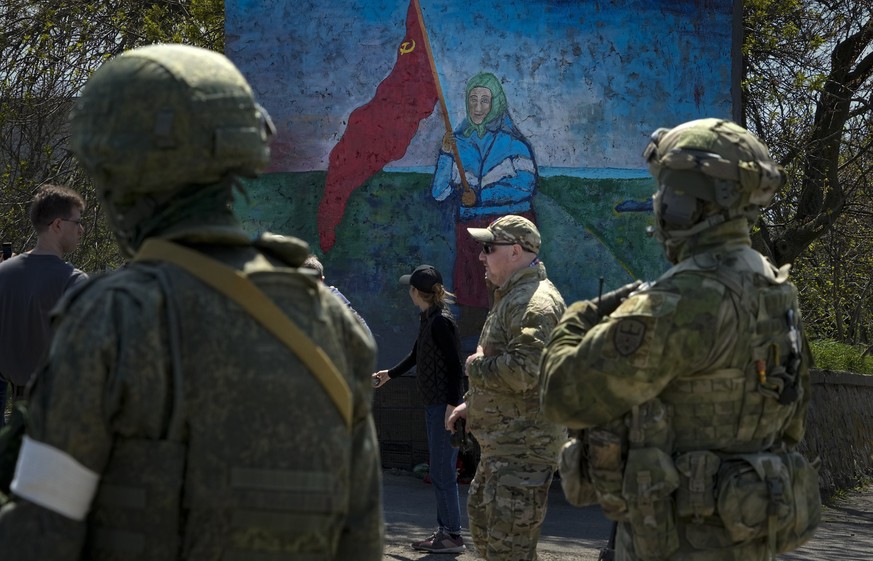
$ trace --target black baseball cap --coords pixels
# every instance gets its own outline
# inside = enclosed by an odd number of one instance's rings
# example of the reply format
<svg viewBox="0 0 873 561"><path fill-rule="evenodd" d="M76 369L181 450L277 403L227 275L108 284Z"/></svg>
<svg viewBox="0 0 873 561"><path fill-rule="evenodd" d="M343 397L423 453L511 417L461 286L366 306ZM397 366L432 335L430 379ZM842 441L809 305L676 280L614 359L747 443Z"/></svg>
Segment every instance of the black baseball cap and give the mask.
<svg viewBox="0 0 873 561"><path fill-rule="evenodd" d="M410 274L401 276L399 280L400 284L410 285L423 292L428 293L432 293L434 284L442 284L443 280L441 275L437 269L431 265L424 264L419 266Z"/></svg>

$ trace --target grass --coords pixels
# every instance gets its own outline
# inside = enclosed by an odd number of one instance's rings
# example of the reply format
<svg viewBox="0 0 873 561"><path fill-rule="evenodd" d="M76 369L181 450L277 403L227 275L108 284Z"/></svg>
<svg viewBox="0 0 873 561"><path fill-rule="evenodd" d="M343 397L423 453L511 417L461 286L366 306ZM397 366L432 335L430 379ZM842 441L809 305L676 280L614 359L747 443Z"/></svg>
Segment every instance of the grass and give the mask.
<svg viewBox="0 0 873 561"><path fill-rule="evenodd" d="M809 343L814 359L815 368L824 370L845 371L858 374L873 375L873 356L862 356L864 350L858 347L830 340L813 340Z"/></svg>

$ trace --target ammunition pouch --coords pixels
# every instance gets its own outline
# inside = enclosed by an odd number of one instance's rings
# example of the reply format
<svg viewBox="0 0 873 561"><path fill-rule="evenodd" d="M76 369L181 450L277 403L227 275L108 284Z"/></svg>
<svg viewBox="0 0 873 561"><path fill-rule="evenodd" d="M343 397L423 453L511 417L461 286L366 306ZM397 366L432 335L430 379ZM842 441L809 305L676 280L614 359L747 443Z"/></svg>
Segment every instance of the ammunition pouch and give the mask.
<svg viewBox="0 0 873 561"><path fill-rule="evenodd" d="M639 558L645 561L655 561L666 559L679 548L679 542L672 494L679 486L680 477L669 454L658 448L630 449L628 455L622 493L628 504L629 512L628 521L631 525L634 550Z"/></svg>
<svg viewBox="0 0 873 561"><path fill-rule="evenodd" d="M682 518L688 518L697 523L702 522L705 517L712 516L716 510L715 497L715 477L722 461L715 453L708 451L695 451L679 455L674 462L679 474L680 482L676 497L676 503L677 515Z"/></svg>
<svg viewBox="0 0 873 561"><path fill-rule="evenodd" d="M678 475L674 478L675 470L669 455L673 439L671 422L672 416L671 407L656 398L633 408L630 413L621 418L588 430L586 439L589 464L589 475L605 516L619 522L631 522L628 512L633 502L629 497L640 498L645 502L659 492L662 487L673 487L666 492L668 496L678 486ZM654 478L650 483L630 481L627 477L636 477L631 473L633 469L650 470L641 460L647 453L659 462L654 474ZM660 472L673 472L666 476L670 481L663 480ZM632 459L635 465L629 465ZM676 478L676 484L670 483Z"/></svg>
<svg viewBox="0 0 873 561"><path fill-rule="evenodd" d="M749 454L723 461L717 476L718 512L726 531L734 542L740 543L767 537L772 553L782 553L797 548L811 538L820 521L821 507L817 467L796 451L781 454L769 453Z"/></svg>
<svg viewBox="0 0 873 561"><path fill-rule="evenodd" d="M559 470L561 486L567 501L574 506L589 506L598 503L598 498L593 484L590 479L589 470L587 444L583 435L572 437L565 443L560 452L558 470Z"/></svg>
<svg viewBox="0 0 873 561"><path fill-rule="evenodd" d="M586 436L589 462L589 474L604 515L609 519L619 522L627 521L628 505L622 494L622 485L624 470L625 441L619 430L609 430L614 425L619 425L614 428L623 427L623 421L612 421L608 426L589 429Z"/></svg>
<svg viewBox="0 0 873 561"><path fill-rule="evenodd" d="M799 547L811 538L821 519L821 506L816 463L811 463L798 452L771 453L767 452L721 457L711 451L695 451L681 454L673 460L666 452L657 448L632 449L628 452L621 495L627 504L626 520L631 526L635 553L644 561L654 561L668 558L678 547L677 518L688 522L687 530L695 534L705 518L717 516L724 528L726 543L742 544L764 539L773 554L787 552ZM691 543L699 542L688 535Z"/></svg>

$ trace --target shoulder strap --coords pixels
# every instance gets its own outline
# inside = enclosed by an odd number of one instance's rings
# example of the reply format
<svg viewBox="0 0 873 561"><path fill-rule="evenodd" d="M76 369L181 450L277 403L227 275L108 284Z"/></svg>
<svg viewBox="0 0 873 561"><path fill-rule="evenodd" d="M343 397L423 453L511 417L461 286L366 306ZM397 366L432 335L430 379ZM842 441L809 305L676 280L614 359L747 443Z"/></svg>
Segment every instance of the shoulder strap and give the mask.
<svg viewBox="0 0 873 561"><path fill-rule="evenodd" d="M352 424L353 398L348 384L324 351L310 339L274 302L242 273L198 252L165 240L152 238L145 241L132 260L137 261L164 261L177 266L238 304L297 355L326 390L349 430Z"/></svg>

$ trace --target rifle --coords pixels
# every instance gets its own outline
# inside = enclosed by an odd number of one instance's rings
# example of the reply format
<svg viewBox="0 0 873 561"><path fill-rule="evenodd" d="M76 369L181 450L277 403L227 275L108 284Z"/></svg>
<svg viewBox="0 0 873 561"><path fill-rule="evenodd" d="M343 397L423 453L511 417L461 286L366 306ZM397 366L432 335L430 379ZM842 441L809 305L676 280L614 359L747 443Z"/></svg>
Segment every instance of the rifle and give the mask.
<svg viewBox="0 0 873 561"><path fill-rule="evenodd" d="M599 313L601 309L601 301L604 283L604 277L600 275L599 280L599 288L596 306Z"/></svg>
<svg viewBox="0 0 873 561"><path fill-rule="evenodd" d="M615 553L615 542L618 523L613 521L609 540L606 547L600 549L598 559L598 561L614 561ZM599 279L599 288L596 306L599 313L602 313L601 304L604 281L604 277L602 275Z"/></svg>

